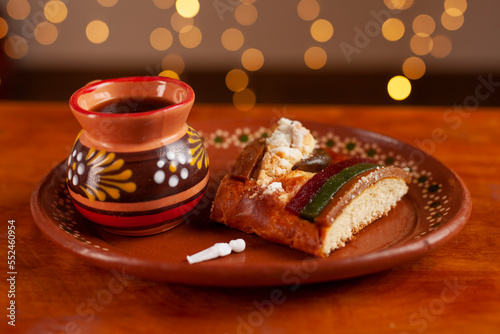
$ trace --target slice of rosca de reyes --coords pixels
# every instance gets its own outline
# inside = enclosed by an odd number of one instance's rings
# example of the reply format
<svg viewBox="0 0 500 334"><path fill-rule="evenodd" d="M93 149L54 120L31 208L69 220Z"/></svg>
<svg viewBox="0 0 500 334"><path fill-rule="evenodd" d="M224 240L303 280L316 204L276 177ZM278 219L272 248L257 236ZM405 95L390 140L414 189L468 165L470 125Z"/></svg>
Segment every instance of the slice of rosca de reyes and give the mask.
<svg viewBox="0 0 500 334"><path fill-rule="evenodd" d="M254 233L267 240L285 245L321 257L327 256L334 250L344 246L358 232L390 211L407 192L411 177L408 171L399 167L379 165L368 159L344 156L316 147L316 141L309 131L299 122L286 119L280 119L267 139L255 140L245 147L236 159L230 172L222 180L213 203L211 214L212 220L249 233Z"/></svg>

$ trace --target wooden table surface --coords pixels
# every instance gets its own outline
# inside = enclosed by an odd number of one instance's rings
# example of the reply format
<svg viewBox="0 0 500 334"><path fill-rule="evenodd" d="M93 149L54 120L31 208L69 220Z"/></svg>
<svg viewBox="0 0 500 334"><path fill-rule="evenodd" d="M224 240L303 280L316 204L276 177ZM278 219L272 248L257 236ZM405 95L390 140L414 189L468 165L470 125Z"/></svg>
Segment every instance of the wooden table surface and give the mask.
<svg viewBox="0 0 500 334"><path fill-rule="evenodd" d="M73 141L80 128L65 103L0 102L0 151L1 273L0 290L1 312L0 333L41 333L397 333L500 333L500 109L453 110L443 107L405 107L262 105L249 112L241 112L228 105L195 105L190 115L190 120L259 117L285 117L354 126L382 133L425 149L458 173L469 188L473 203L472 216L458 236L442 247L415 261L377 274L341 281L301 286L293 290L288 287L218 288L187 286L145 280L122 278L123 286L104 302L101 297L115 276L110 270L95 267L63 251L40 233L32 217L29 204L32 191L43 176L67 156ZM8 278L8 220L15 220L16 254L15 299L8 295L11 288ZM8 325L9 303L13 298L16 302L15 327ZM281 303L269 303L271 291L280 289L284 297Z"/></svg>

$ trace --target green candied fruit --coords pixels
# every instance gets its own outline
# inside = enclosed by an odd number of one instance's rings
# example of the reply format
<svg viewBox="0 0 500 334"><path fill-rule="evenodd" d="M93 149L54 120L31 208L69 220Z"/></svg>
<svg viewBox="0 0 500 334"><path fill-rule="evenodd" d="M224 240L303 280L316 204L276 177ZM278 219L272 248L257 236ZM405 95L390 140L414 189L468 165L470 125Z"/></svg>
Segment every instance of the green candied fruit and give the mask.
<svg viewBox="0 0 500 334"><path fill-rule="evenodd" d="M369 163L362 163L344 169L339 173L327 180L323 186L315 195L311 201L305 206L301 212L301 217L312 222L321 212L339 189L352 178L368 170L380 167L380 165Z"/></svg>

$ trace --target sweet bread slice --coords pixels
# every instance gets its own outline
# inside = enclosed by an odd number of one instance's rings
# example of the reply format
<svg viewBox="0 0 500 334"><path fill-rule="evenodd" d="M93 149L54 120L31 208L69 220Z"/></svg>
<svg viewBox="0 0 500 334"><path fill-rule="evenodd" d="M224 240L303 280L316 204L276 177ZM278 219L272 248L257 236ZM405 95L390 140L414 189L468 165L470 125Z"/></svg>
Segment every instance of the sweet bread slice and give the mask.
<svg viewBox="0 0 500 334"><path fill-rule="evenodd" d="M232 170L222 180L214 200L210 219L248 233L254 233L267 240L289 246L307 253L323 257L327 256L334 250L344 246L355 234L368 225L389 212L407 192L411 177L409 171L393 166L384 166L378 165L367 159L343 156L318 148L316 141L309 131L299 122L282 118L277 123L268 139L255 140L245 147L234 162Z"/></svg>

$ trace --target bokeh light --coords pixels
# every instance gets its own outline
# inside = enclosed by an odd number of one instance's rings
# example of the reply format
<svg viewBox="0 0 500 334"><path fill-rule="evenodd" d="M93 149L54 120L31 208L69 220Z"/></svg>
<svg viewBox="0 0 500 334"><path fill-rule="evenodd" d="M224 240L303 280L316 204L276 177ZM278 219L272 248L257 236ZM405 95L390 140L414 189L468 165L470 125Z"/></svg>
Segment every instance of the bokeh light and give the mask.
<svg viewBox="0 0 500 334"><path fill-rule="evenodd" d="M326 63L327 59L327 55L326 53L321 47L313 46L306 50L304 57L304 60L307 66L312 69L319 69L323 67Z"/></svg>
<svg viewBox="0 0 500 334"><path fill-rule="evenodd" d="M12 35L7 37L3 45L5 54L9 57L13 59L20 59L24 57L27 53L29 48L28 43L23 37L16 35Z"/></svg>
<svg viewBox="0 0 500 334"><path fill-rule="evenodd" d="M400 101L406 99L410 95L411 91L411 83L406 77L398 75L390 79L387 86L387 90L389 95L392 99Z"/></svg>
<svg viewBox="0 0 500 334"><path fill-rule="evenodd" d="M430 35L434 32L435 28L435 23L434 19L430 16L425 14L420 14L422 15L419 15L414 19L412 24L413 30L416 34L421 34Z"/></svg>
<svg viewBox="0 0 500 334"><path fill-rule="evenodd" d="M241 25L245 26L249 26L253 24L257 20L258 16L258 12L255 6L251 4L246 4L242 3L236 7L234 15L237 22Z"/></svg>
<svg viewBox="0 0 500 334"><path fill-rule="evenodd" d="M247 75L243 70L239 69L231 69L226 75L226 76L225 80L227 88L234 92L238 92L242 91L247 87L249 80L249 79Z"/></svg>
<svg viewBox="0 0 500 334"><path fill-rule="evenodd" d="M313 20L318 16L320 12L320 8L319 3L315 0L302 0L298 3L297 8L297 12L299 16L302 20L309 21Z"/></svg>
<svg viewBox="0 0 500 334"><path fill-rule="evenodd" d="M8 32L8 24L4 19L0 17L0 39L4 37L5 37Z"/></svg>
<svg viewBox="0 0 500 334"><path fill-rule="evenodd" d="M202 39L202 34L200 29L195 26L187 26L183 28L182 29L179 34L179 40L182 45L186 48L195 48L201 43Z"/></svg>
<svg viewBox="0 0 500 334"><path fill-rule="evenodd" d="M449 8L445 10L446 13L451 16L454 17L462 16L464 14L457 8Z"/></svg>
<svg viewBox="0 0 500 334"><path fill-rule="evenodd" d="M433 48L431 51L431 55L436 58L444 58L448 56L451 52L452 50L452 44L449 38L445 36L441 35L438 35L433 38Z"/></svg>
<svg viewBox="0 0 500 334"><path fill-rule="evenodd" d="M93 20L87 25L86 30L86 35L89 41L95 44L100 44L106 41L109 36L109 29L106 23L100 20Z"/></svg>
<svg viewBox="0 0 500 334"><path fill-rule="evenodd" d="M174 5L175 1L176 0L153 0L154 5L158 8L161 9L167 9Z"/></svg>
<svg viewBox="0 0 500 334"><path fill-rule="evenodd" d="M426 70L426 66L424 62L421 58L417 57L410 57L404 61L402 68L403 72L406 77L413 80L416 80L420 78L424 75Z"/></svg>
<svg viewBox="0 0 500 334"><path fill-rule="evenodd" d="M186 18L182 16L177 12L176 12L172 14L171 19L171 25L174 30L178 32L180 32L183 28L188 27L190 27L194 25L194 19L192 18Z"/></svg>
<svg viewBox="0 0 500 334"><path fill-rule="evenodd" d="M56 40L58 36L58 32L57 27L53 24L49 22L41 22L35 27L34 34L36 41L42 45L49 45L53 44Z"/></svg>
<svg viewBox="0 0 500 334"><path fill-rule="evenodd" d="M413 0L384 0L385 5L390 9L403 10L405 10L411 7L413 3Z"/></svg>
<svg viewBox="0 0 500 334"><path fill-rule="evenodd" d="M465 0L445 0L444 5L445 10L449 15L454 16L459 16L464 14L467 8L467 1Z"/></svg>
<svg viewBox="0 0 500 334"><path fill-rule="evenodd" d="M444 28L450 31L453 31L457 30L463 25L464 21L464 16L462 15L456 16L452 16L446 11L442 14L441 18L441 22Z"/></svg>
<svg viewBox="0 0 500 334"><path fill-rule="evenodd" d="M179 74L179 75L183 73L185 66L185 65L184 61L182 57L176 54L171 54L167 55L162 59L161 66L163 70L171 70Z"/></svg>
<svg viewBox="0 0 500 334"><path fill-rule="evenodd" d="M170 70L165 70L158 74L160 75L158 76L171 78L179 80L180 78L178 74L174 71Z"/></svg>
<svg viewBox="0 0 500 334"><path fill-rule="evenodd" d="M46 18L49 22L55 23L59 23L65 20L67 16L68 12L66 5L61 1L51 0L46 3L44 7L44 14Z"/></svg>
<svg viewBox="0 0 500 334"><path fill-rule="evenodd" d="M402 21L396 18L388 18L383 24L381 30L382 28L382 33L385 39L389 41L396 41L400 39L404 35L405 31L405 27Z"/></svg>
<svg viewBox="0 0 500 334"><path fill-rule="evenodd" d="M332 24L328 21L324 19L317 19L311 26L310 31L313 38L315 40L319 42L325 42L329 40L333 35L334 31Z"/></svg>
<svg viewBox="0 0 500 334"><path fill-rule="evenodd" d="M117 0L98 0L99 4L104 7L112 7L119 1Z"/></svg>
<svg viewBox="0 0 500 334"><path fill-rule="evenodd" d="M423 34L419 34L413 36L410 42L410 46L412 51L417 55L421 55L420 56L428 54L431 51L433 46L433 42L432 38L428 35Z"/></svg>
<svg viewBox="0 0 500 334"><path fill-rule="evenodd" d="M256 71L260 69L263 65L264 61L264 57L261 51L255 48L251 48L244 51L241 57L241 62L244 68L249 71Z"/></svg>
<svg viewBox="0 0 500 334"><path fill-rule="evenodd" d="M244 42L244 37L241 31L235 28L229 28L224 31L221 37L221 41L224 48L229 51L235 51L241 48Z"/></svg>
<svg viewBox="0 0 500 334"><path fill-rule="evenodd" d="M159 27L153 30L150 35L150 43L152 47L156 50L161 51L168 49L171 45L173 41L173 37L171 33L168 29Z"/></svg>
<svg viewBox="0 0 500 334"><path fill-rule="evenodd" d="M6 7L7 12L10 17L17 20L22 20L26 18L29 14L31 9L30 4L25 0L9 0Z"/></svg>
<svg viewBox="0 0 500 334"><path fill-rule="evenodd" d="M177 0L175 4L176 9L178 13L182 16L186 18L191 18L197 15L199 11L200 7L199 1L195 0Z"/></svg>
<svg viewBox="0 0 500 334"><path fill-rule="evenodd" d="M251 89L247 88L243 90L238 92L235 92L233 96L233 103L236 108L241 111L248 111L252 109L255 105L256 101L256 95Z"/></svg>

